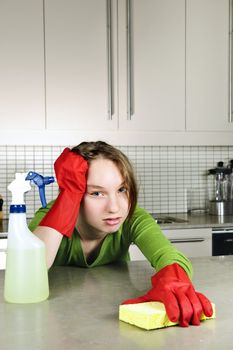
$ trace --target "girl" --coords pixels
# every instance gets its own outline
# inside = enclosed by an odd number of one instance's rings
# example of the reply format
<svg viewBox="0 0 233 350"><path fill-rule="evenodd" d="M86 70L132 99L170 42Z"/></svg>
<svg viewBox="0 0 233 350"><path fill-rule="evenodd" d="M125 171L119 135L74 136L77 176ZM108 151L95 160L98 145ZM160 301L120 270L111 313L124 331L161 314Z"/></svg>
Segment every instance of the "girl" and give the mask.
<svg viewBox="0 0 233 350"><path fill-rule="evenodd" d="M37 212L29 227L37 236L45 242L47 253L47 264L49 269L53 265L71 265L85 267L92 267L119 261L125 261L129 260L128 250L131 243L136 244L157 272L152 278L152 289L143 296L123 302L126 303L135 303L149 301L159 301L164 302L169 319L174 322L178 321L182 327L190 324L199 325L201 313L204 312L206 316L212 316L212 309L210 301L203 295L196 292L190 280L192 273L191 263L183 254L175 249L162 233L159 227L149 213L137 206L137 188L133 169L127 157L118 149L102 141L95 142L83 142L71 150L66 148L56 161L54 167L60 191L56 200Z"/></svg>

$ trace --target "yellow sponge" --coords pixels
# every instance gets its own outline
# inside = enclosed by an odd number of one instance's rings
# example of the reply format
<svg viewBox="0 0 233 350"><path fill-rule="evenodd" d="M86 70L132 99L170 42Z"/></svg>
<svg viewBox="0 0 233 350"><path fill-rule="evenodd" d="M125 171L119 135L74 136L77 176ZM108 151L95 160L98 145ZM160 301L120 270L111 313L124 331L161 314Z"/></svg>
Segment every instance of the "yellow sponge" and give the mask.
<svg viewBox="0 0 233 350"><path fill-rule="evenodd" d="M165 310L164 304L159 302L143 302L145 303L120 305L119 310L119 320L126 322L144 329L148 330L172 326L176 325L177 323L172 322L169 320ZM213 311L213 315L210 317L206 317L203 313L201 316L201 320L205 320L211 318L215 318L215 306L212 302Z"/></svg>

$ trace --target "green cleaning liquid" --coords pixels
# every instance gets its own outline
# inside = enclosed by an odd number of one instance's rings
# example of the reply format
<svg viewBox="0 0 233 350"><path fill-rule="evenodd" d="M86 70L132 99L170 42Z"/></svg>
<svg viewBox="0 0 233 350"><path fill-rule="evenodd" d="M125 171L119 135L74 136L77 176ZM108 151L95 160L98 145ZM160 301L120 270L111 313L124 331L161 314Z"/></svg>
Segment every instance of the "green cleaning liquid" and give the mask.
<svg viewBox="0 0 233 350"><path fill-rule="evenodd" d="M26 214L26 207L24 203L24 193L31 189L30 183L26 179L26 173L15 173L15 180L7 187L12 193L12 202L10 206L7 247L6 266L4 286L4 300L11 303L35 303L40 302L48 298L49 293L48 278L48 273L46 264L45 243L41 240L30 231L27 225Z"/></svg>
<svg viewBox="0 0 233 350"><path fill-rule="evenodd" d="M32 249L8 249L7 254L7 263L5 276L4 297L7 302L14 303L33 303L42 301L48 298L49 293L47 268L44 257L45 257L45 250L43 246L42 248Z"/></svg>

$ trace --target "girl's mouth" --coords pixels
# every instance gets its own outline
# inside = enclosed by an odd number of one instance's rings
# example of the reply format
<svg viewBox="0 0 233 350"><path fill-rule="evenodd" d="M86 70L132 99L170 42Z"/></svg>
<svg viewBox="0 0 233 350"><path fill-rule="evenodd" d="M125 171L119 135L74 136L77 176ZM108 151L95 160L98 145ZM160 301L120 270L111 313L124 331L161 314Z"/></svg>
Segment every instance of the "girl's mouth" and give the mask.
<svg viewBox="0 0 233 350"><path fill-rule="evenodd" d="M104 219L104 222L109 225L112 226L118 225L120 222L120 217L116 217L118 218L110 218Z"/></svg>

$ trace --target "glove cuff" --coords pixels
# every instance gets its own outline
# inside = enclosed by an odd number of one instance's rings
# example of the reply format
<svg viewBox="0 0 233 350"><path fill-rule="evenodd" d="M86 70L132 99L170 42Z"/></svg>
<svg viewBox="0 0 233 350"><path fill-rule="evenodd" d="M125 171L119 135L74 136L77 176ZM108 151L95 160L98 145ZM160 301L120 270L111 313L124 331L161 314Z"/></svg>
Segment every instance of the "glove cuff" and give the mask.
<svg viewBox="0 0 233 350"><path fill-rule="evenodd" d="M61 233L61 234L70 238L72 236L76 222L78 217L80 205L83 195L83 193L77 193L73 194L68 191L61 191L52 207L40 223L39 226L45 226L50 227L56 230Z"/></svg>
<svg viewBox="0 0 233 350"><path fill-rule="evenodd" d="M153 286L156 284L159 279L167 277L174 280L174 279L181 280L184 282L191 283L191 281L188 275L184 269L178 264L177 263L173 263L173 264L168 265L163 268L151 277L151 281Z"/></svg>

